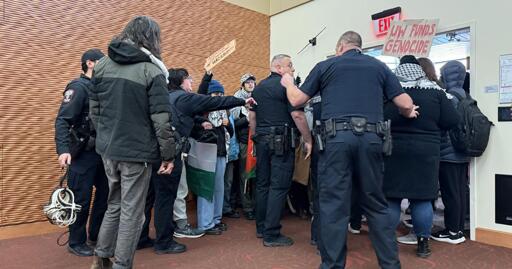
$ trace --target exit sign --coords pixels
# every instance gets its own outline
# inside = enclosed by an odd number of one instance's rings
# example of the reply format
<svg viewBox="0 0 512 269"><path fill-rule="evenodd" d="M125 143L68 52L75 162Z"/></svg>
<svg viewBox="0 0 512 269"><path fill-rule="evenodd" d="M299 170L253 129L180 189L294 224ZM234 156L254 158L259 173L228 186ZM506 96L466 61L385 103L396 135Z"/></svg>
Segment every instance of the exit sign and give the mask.
<svg viewBox="0 0 512 269"><path fill-rule="evenodd" d="M388 32L391 22L392 21L396 20L397 21L401 19L401 10L400 6L395 8L386 10L376 14L374 14L371 16L373 23L373 27L375 35L380 36L384 35Z"/></svg>

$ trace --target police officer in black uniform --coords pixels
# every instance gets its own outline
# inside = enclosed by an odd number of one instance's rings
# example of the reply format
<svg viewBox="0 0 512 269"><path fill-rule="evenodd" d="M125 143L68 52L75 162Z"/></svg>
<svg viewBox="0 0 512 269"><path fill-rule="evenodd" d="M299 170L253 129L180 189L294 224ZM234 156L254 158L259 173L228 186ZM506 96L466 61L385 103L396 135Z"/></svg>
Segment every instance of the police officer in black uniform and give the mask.
<svg viewBox="0 0 512 269"><path fill-rule="evenodd" d="M286 98L286 91L280 83L281 78L285 73L292 77L294 70L290 55L279 54L273 57L271 64L271 75L259 83L253 91L253 97L257 103L249 114L251 132L256 135L252 138L256 145L257 162L256 169L256 221L257 237L263 238L263 244L268 247L281 246L289 246L293 244L292 239L280 233L280 220L286 197L291 185L294 165L295 151L292 147L296 144L295 137L299 135L296 131L297 127L304 139L307 154L306 158L310 156L312 144L311 135L305 117L303 109L294 109Z"/></svg>
<svg viewBox="0 0 512 269"><path fill-rule="evenodd" d="M382 62L361 53L362 40L359 34L349 30L341 36L336 47L337 56L319 63L315 66L300 89L295 86L291 76L284 76L281 82L287 89L287 96L293 106L302 104L320 91L322 98L322 117L325 127L325 149L319 154L318 169L320 237L321 241L320 247L322 259L321 269L344 268L346 257L346 241L351 202L351 192L354 179L360 189L360 202L368 220L371 240L382 268L400 268L393 223L388 213L388 205L382 190L383 168L383 136L388 127L383 121L383 102L384 98L394 102L404 117L415 118L418 114L410 96L404 93L396 77Z"/></svg>
<svg viewBox="0 0 512 269"><path fill-rule="evenodd" d="M71 81L66 87L63 94L63 99L55 123L55 140L59 163L62 169L68 165L68 187L73 191L75 198L75 203L81 205L82 210L78 213L76 221L69 228L69 238L68 251L78 256L93 256L93 249L87 243L87 237L90 244L94 245L107 207L108 189L108 184L101 158L95 151L94 138L95 134L89 119L89 103L88 92L92 85L90 81L94 66L104 55L99 49L90 49L83 54L81 59L83 74L78 78ZM93 185L96 189L94 203L89 224L88 238L86 229L92 195Z"/></svg>

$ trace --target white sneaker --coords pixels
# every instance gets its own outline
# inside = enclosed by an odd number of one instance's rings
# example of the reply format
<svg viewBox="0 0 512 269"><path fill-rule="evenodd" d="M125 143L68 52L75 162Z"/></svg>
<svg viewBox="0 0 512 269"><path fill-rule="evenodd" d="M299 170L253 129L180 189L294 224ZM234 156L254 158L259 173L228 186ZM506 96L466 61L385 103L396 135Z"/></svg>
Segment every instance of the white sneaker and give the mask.
<svg viewBox="0 0 512 269"><path fill-rule="evenodd" d="M414 231L411 230L409 233L403 236L397 237L397 242L404 244L412 245L416 245L417 243L417 237L414 232Z"/></svg>
<svg viewBox="0 0 512 269"><path fill-rule="evenodd" d="M348 225L348 231L353 234L360 234L361 232L360 230L354 229L351 227L350 222Z"/></svg>

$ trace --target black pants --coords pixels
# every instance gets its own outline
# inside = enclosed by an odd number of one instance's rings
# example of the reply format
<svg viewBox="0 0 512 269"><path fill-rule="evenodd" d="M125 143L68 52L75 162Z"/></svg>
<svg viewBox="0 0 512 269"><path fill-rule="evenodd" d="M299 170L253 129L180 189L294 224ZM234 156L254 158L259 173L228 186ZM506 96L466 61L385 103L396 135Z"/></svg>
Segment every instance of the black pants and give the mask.
<svg viewBox="0 0 512 269"><path fill-rule="evenodd" d="M318 163L319 153L318 148L314 145L313 151L311 157L310 169L311 173L310 177L312 186L313 194L313 216L311 226L311 240L316 242L318 247L320 243L319 232L319 206L318 183Z"/></svg>
<svg viewBox="0 0 512 269"><path fill-rule="evenodd" d="M351 208L350 221L349 219L350 224L353 229L360 230L362 225L361 223L362 221L362 211L360 203L360 197L359 199L360 193L359 186L355 186L357 185L355 183L352 190Z"/></svg>
<svg viewBox="0 0 512 269"><path fill-rule="evenodd" d="M395 231L387 203L382 190L383 172L382 141L375 133L365 133L359 136L354 135L351 131L343 131L337 133L336 137L327 139L325 150L320 153L318 168L319 203L320 215L320 236L322 240L320 247L322 259L321 269L345 268L346 252L347 228L350 216L351 196L353 180L357 180L360 187L360 203L363 211L367 217L370 231L370 239L376 252L378 259L381 268L400 268L397 244L395 240Z"/></svg>
<svg viewBox="0 0 512 269"><path fill-rule="evenodd" d="M86 228L89 217L89 210L92 196L93 186L96 188L93 205L91 213L88 232L90 241L97 241L99 231L107 206L108 193L109 193L108 181L101 158L96 152L88 151L80 154L77 158L73 160L69 169L68 180L68 187L73 191L75 199L75 203L80 205L83 209L77 215L77 219L73 225L69 226L69 246L73 247L79 245L86 244L87 236Z"/></svg>
<svg viewBox="0 0 512 269"><path fill-rule="evenodd" d="M269 148L268 144L264 142L258 142L256 145L257 158L256 171L256 226L257 232L263 234L265 240L271 240L279 236L281 227L280 221L287 194L291 186L294 163L294 151L290 149L284 155L280 156L275 155Z"/></svg>
<svg viewBox="0 0 512 269"><path fill-rule="evenodd" d="M146 218L139 241L142 242L148 239L149 225L151 218L151 209L154 205L154 223L156 234L154 249L162 250L168 247L170 242L173 240L173 234L176 227L173 221L173 209L181 176L183 163L179 158L174 161L174 167L172 173L169 175L159 175L157 172L161 164L157 163L153 164L153 169L151 179L150 189L146 200L145 215Z"/></svg>
<svg viewBox="0 0 512 269"><path fill-rule="evenodd" d="M452 232L464 231L464 225L467 207L466 203L467 199L468 175L468 163L458 163L440 162L439 176L439 180L442 199L445 207L444 213L445 223L445 227Z"/></svg>

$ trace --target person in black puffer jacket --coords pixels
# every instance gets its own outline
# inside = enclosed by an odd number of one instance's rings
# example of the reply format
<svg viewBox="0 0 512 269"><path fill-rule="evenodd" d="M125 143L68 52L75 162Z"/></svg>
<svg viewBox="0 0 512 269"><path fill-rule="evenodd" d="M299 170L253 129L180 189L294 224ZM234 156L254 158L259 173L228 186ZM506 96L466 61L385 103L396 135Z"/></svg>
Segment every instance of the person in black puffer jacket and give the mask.
<svg viewBox="0 0 512 269"><path fill-rule="evenodd" d="M452 145L448 133L444 132L442 135L441 152L441 160L439 170L439 181L442 198L445 208L444 213L445 225L446 229L442 231L435 233L431 236L434 240L454 244L458 244L464 242L465 238L463 234L467 203L468 175L468 169L470 158L464 154L456 151ZM451 98L453 106L456 108L460 100L450 93L455 93L465 98L467 95L463 87L466 75L466 71L464 65L457 61L450 61L441 68L441 80L447 92Z"/></svg>

